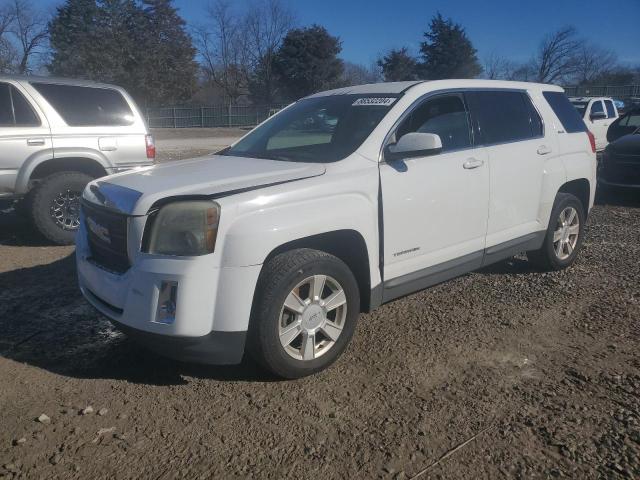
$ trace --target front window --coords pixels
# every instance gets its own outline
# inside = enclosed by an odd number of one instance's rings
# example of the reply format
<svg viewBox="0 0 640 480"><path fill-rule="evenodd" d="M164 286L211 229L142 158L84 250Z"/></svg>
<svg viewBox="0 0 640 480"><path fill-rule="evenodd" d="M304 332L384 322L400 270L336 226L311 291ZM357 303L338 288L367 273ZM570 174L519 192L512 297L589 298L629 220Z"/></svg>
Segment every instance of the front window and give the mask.
<svg viewBox="0 0 640 480"><path fill-rule="evenodd" d="M299 162L332 162L345 158L356 150L364 141L387 113L398 97L389 95L375 97L358 95L335 95L304 99L291 106L256 129L231 148L225 150L220 154Z"/></svg>

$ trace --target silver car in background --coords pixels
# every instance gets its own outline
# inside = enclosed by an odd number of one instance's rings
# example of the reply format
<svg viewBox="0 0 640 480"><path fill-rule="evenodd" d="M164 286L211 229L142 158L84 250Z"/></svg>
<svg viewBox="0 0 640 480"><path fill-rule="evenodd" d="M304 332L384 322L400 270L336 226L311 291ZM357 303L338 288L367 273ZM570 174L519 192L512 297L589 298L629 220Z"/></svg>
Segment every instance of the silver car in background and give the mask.
<svg viewBox="0 0 640 480"><path fill-rule="evenodd" d="M86 184L94 178L134 168L153 164L155 160L155 146L144 119L132 98L120 87L87 81L49 78L0 75L0 200L21 200L20 211L28 215L38 231L49 240L58 244L72 244L79 225L79 199Z"/></svg>

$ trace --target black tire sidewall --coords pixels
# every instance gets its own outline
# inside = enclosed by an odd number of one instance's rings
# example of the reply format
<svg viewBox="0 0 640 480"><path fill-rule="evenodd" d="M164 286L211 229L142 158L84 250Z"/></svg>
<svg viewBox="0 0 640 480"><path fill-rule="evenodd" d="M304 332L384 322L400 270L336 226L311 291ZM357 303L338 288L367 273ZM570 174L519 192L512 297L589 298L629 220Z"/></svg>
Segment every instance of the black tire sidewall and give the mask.
<svg viewBox="0 0 640 480"><path fill-rule="evenodd" d="M50 215L51 203L57 194L68 189L81 193L86 185L94 178L81 172L60 172L44 178L34 189L29 196L29 201L28 205L33 223L38 232L51 242L61 245L69 245L74 243L77 229L70 230L61 228Z"/></svg>
<svg viewBox="0 0 640 480"><path fill-rule="evenodd" d="M551 213L548 229L543 247L546 256L553 269L558 270L563 269L569 266L575 261L580 250L584 239L584 231L586 220L586 216L583 205L578 198L573 195L563 193L558 196ZM553 237L555 229L560 214L566 207L573 207L577 212L579 219L579 232L577 242L573 251L569 257L563 260L559 259L556 254L553 244Z"/></svg>
<svg viewBox="0 0 640 480"><path fill-rule="evenodd" d="M326 254L314 260L298 265L269 285L275 279L265 278L263 285L267 288L261 288L258 294L260 298L257 304L258 310L252 321L254 332L254 343L258 341L259 359L271 371L277 375L286 378L297 378L312 374L328 367L339 357L346 348L354 333L360 308L359 292L357 283L350 269L341 260ZM331 349L318 358L310 361L297 360L289 355L280 344L278 329L282 307L287 296L296 285L306 278L315 274L328 275L336 280L343 288L347 301L347 313L342 333Z"/></svg>

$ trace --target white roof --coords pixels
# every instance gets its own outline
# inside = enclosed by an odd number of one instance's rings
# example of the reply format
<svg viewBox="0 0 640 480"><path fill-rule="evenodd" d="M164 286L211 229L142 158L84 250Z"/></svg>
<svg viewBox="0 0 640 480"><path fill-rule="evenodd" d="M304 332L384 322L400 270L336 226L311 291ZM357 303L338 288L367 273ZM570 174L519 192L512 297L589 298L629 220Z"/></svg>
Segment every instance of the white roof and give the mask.
<svg viewBox="0 0 640 480"><path fill-rule="evenodd" d="M360 94L364 95L375 94L399 94L417 85L431 86L435 89L454 88L490 88L533 89L551 91L564 91L561 87L555 85L538 83L495 80L473 79L447 79L445 80L419 81L387 82L352 86L320 92L309 96L309 98L333 95Z"/></svg>

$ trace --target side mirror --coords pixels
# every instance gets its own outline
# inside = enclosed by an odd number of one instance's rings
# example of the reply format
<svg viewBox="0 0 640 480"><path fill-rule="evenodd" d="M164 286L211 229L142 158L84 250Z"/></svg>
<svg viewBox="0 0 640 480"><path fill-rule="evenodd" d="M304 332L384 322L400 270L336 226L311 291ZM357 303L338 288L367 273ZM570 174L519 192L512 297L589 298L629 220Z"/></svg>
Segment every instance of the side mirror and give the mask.
<svg viewBox="0 0 640 480"><path fill-rule="evenodd" d="M590 114L590 119L591 121L598 120L606 119L607 118L605 113L603 112L595 112Z"/></svg>
<svg viewBox="0 0 640 480"><path fill-rule="evenodd" d="M413 132L404 135L394 144L389 144L385 149L385 160L390 161L408 158L422 157L437 154L442 150L442 142L438 134Z"/></svg>

